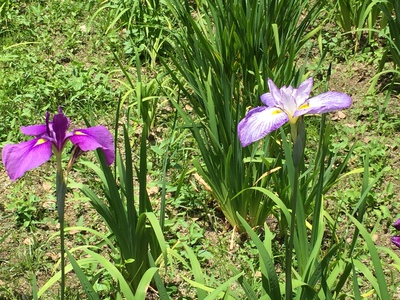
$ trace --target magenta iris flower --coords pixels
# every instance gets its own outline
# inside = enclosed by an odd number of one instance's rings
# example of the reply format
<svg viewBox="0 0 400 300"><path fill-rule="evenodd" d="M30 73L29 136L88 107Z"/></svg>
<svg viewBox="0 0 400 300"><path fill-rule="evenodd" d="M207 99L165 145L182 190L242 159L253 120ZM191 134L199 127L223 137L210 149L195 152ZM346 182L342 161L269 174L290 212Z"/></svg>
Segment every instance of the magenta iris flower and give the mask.
<svg viewBox="0 0 400 300"><path fill-rule="evenodd" d="M261 95L261 100L265 105L250 110L243 120L238 123L238 135L242 145L244 147L264 137L288 122L292 125L296 123L298 117L307 114L319 114L348 108L352 102L351 98L347 94L336 92L328 92L309 98L313 83L313 79L308 77L297 89L290 86L289 87L283 86L280 90L271 79L267 79L270 92Z"/></svg>
<svg viewBox="0 0 400 300"><path fill-rule="evenodd" d="M68 139L82 151L94 150L100 148L104 152L107 164L113 163L115 159L114 144L113 138L110 132L103 126L97 126L84 129L76 129L71 132L67 131L70 124L69 118L65 116L60 106L59 111L50 122L50 115L47 111L45 124L21 127L22 134L36 137L32 140L16 144L10 144L3 147L2 154L2 160L10 179L15 180L24 175L26 171L33 169L50 160L53 150L56 155L60 155Z"/></svg>
<svg viewBox="0 0 400 300"><path fill-rule="evenodd" d="M400 236L393 236L391 239L394 244L398 247L400 248ZM400 219L399 219L393 224L393 228L394 227L398 230L400 230Z"/></svg>

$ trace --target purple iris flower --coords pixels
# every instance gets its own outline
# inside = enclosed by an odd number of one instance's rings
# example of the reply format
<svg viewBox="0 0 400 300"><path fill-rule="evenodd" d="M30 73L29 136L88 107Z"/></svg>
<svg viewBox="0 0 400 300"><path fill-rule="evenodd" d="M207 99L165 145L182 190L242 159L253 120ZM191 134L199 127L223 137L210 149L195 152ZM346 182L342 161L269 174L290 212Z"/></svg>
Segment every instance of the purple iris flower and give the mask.
<svg viewBox="0 0 400 300"><path fill-rule="evenodd" d="M32 140L16 144L5 145L2 151L2 160L10 178L15 180L24 175L26 171L33 169L50 160L53 150L58 157L60 155L68 139L82 151L94 150L100 147L105 155L106 161L109 165L115 161L114 142L111 133L103 126L97 126L84 129L76 129L71 132L67 131L70 124L69 118L65 116L60 106L59 111L50 122L50 114L46 112L46 123L44 124L21 127L22 134L36 137Z"/></svg>
<svg viewBox="0 0 400 300"><path fill-rule="evenodd" d="M400 248L400 236L393 236L391 239L394 244ZM394 227L398 230L400 230L400 219L399 219L393 224L393 228Z"/></svg>
<svg viewBox="0 0 400 300"><path fill-rule="evenodd" d="M313 79L308 77L297 89L290 86L289 87L283 86L280 90L271 79L267 79L270 92L261 95L261 100L265 105L250 110L243 120L238 123L238 135L242 145L244 147L264 137L288 122L292 125L296 123L298 117L307 114L320 114L337 110L348 108L352 102L351 98L347 94L336 92L328 92L309 98L313 83Z"/></svg>

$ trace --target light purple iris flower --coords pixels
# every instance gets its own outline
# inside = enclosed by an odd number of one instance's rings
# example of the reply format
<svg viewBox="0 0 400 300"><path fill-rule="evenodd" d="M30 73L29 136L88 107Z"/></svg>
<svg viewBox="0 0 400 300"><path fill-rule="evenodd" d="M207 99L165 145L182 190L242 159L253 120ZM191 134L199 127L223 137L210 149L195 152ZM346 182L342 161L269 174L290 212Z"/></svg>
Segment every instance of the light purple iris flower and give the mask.
<svg viewBox="0 0 400 300"><path fill-rule="evenodd" d="M94 150L100 147L104 153L107 164L113 163L115 159L114 144L113 138L110 132L103 126L97 126L84 129L76 129L71 132L67 131L70 124L69 118L65 116L60 106L59 111L53 118L52 123L50 120L50 115L47 111L46 118L46 124L28 126L20 128L23 134L36 137L32 140L16 144L10 144L3 147L2 154L2 160L10 178L15 180L24 175L26 171L33 169L50 160L53 150L57 156L61 153L68 139L81 150L84 151Z"/></svg>
<svg viewBox="0 0 400 300"><path fill-rule="evenodd" d="M270 92L261 95L261 100L265 105L250 110L243 120L238 123L238 135L242 145L244 147L264 137L288 122L292 125L296 123L298 117L307 114L319 114L348 108L352 102L351 98L347 94L336 92L327 92L311 98L309 97L313 84L313 78L308 78L296 89L291 86L287 87L283 86L280 90L271 79L267 79Z"/></svg>
<svg viewBox="0 0 400 300"><path fill-rule="evenodd" d="M394 244L398 247L400 248L400 236L393 236L391 239ZM394 227L398 230L400 230L400 219L399 219L393 224L393 228Z"/></svg>

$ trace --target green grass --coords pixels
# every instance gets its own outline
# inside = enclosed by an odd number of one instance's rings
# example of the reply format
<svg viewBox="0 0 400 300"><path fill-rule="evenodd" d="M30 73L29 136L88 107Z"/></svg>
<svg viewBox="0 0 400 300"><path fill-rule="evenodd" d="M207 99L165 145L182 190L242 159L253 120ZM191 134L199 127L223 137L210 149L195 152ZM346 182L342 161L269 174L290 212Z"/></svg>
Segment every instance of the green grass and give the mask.
<svg viewBox="0 0 400 300"><path fill-rule="evenodd" d="M205 161L185 121L181 119L170 101L179 101L186 115L196 120L198 108L186 97L182 97L175 80L180 79L187 96L192 96L192 88L177 74L175 79L167 72L176 70L172 37L182 33L172 12L160 14L168 8L157 1L147 1L142 12L134 16L140 23L132 22L129 28L125 26L130 19L115 12L124 10L119 1L109 1L103 5L97 1L0 1L0 145L25 140L18 127L42 122L46 111L54 112L59 104L77 127L87 119L107 126L113 133L116 110L120 100L120 124L126 124L134 166L146 167L147 192L156 217L163 220L164 236L168 245L166 262L160 257L153 257L171 299L193 299L207 295L204 289L221 287L243 271L239 280L231 284L231 294L242 300L248 287L256 296L262 293L265 273L259 255L260 244L256 238L233 232L208 185L198 174L195 166ZM354 283L358 283L360 294L369 293L373 283L381 289L384 276L391 298L398 296L398 249L391 247L390 238L396 232L390 226L400 215L398 200L400 185L398 146L400 140L398 114L399 97L395 90L367 92L378 65L387 49L381 38L373 34L366 44L358 43L367 33L357 34L357 43L349 40L342 30L336 27L333 19L321 19L321 31L310 40L310 56L306 57L307 48L298 52L304 73L314 75L318 92L324 89L327 69L332 62L330 88L351 94L354 101L353 108L344 111L345 117L327 118L331 125L332 137L329 151L338 155L339 164L355 142L356 144L345 173L363 167L368 155L369 177L359 173L343 178L324 198L325 209L333 219L326 218L326 239L341 240L339 252L348 254L347 239L358 227L363 237L356 240L353 251L357 254L356 273L364 268L378 270L378 279L370 274L353 276L353 270L349 270L350 277L337 297L357 293ZM12 182L7 179L4 167L0 168L0 299L21 299L22 295L32 296L32 275L36 276L39 291L55 273L58 257L58 243L57 230L54 189L54 162L27 173L22 179ZM120 272L123 268L118 264L119 254L98 235L81 230L67 234L67 249L88 245L95 247L104 260L105 269L100 269L93 261L81 266L103 299L113 299L118 292L110 272L117 272L105 261L114 263ZM78 189L72 187L67 195L66 225L88 227L103 235L109 234L109 228ZM284 245L276 216L280 215L279 207L273 204L266 224L274 237L261 228L253 228L265 245L269 241L280 284L284 279ZM78 163L70 175L71 181L88 185L103 201L102 182L86 165ZM318 145L319 118L307 118L307 137L306 160L312 162ZM366 209L362 227L349 216L360 199L360 194L367 184L374 184L365 196ZM67 299L84 299L84 291L77 277L70 273L67 278ZM251 90L241 91L254 105L260 105L259 92L263 84L254 79ZM56 282L40 299L58 299ZM147 106L145 113L149 112L146 139L142 139L143 111ZM256 70L246 74L246 62L239 58L241 71L234 76L252 76ZM140 142L147 147L147 160L140 162ZM71 252L78 262L86 257L86 251ZM139 195L138 179L134 177L134 195ZM206 2L187 1L199 9ZM123 133L119 130L115 139L122 143ZM383 272L377 267L379 254L382 260ZM307 210L305 217L311 223L314 217ZM93 154L82 158L97 163ZM128 149L119 143L122 154ZM372 242L379 246L376 254ZM281 81L291 81L282 75ZM319 44L326 52L318 50Z"/></svg>

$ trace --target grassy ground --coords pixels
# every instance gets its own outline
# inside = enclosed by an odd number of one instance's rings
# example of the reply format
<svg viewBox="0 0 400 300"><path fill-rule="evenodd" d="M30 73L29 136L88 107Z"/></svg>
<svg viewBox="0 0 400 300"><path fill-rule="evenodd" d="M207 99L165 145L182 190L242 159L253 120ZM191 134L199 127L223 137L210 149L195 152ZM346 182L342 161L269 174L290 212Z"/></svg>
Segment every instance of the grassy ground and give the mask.
<svg viewBox="0 0 400 300"><path fill-rule="evenodd" d="M99 7L97 1L64 1L10 1L0 26L0 145L22 141L20 126L42 122L46 110L55 112L58 105L62 105L65 112L76 126L82 125L84 117L88 116L111 129L119 96L125 92L119 80L123 78L113 53L115 52L129 72L135 77L131 53L123 30L107 30L104 25L105 14L93 15ZM400 213L397 202L400 189L398 145L400 140L398 114L399 96L395 93L386 95L382 80L373 93L368 93L371 78L375 75L377 63L381 54L378 49L362 48L355 53L350 45L337 45L327 60L333 64L330 88L350 94L354 102L352 109L330 115L334 126L333 151L344 151L357 142L350 168L362 167L367 151L370 161L372 180L381 170L385 170L368 197L367 223L377 245L390 247L391 224ZM21 181L10 182L2 165L0 170L0 299L27 299L31 293L31 275L36 274L39 287L43 286L52 275L59 258L57 232L58 228L54 191L54 164L50 163L27 173ZM223 280L229 273L222 261L227 259L248 271L255 280L259 280L259 274L254 275L251 266L257 265L257 252L253 244L234 234L196 172L186 176L184 185L179 196L174 195L174 185L169 186L167 214L168 239L171 247L179 240L187 242L197 254L203 266L216 281ZM149 142L151 153L149 164L149 194L155 205L160 201L162 157L173 112L166 98L158 102L157 113ZM105 233L106 226L79 191L71 189L68 194L66 223L70 226L86 226ZM327 198L327 203L351 208L355 204L361 183L360 176L354 175L339 183ZM194 143L188 131L181 129L176 153L171 162L170 178L174 178L196 153L192 148ZM190 299L188 295L195 297L193 292L181 277L184 272L176 266L167 270L166 285L174 299ZM98 243L97 238L80 230L67 233L67 247ZM93 175L79 163L71 176L73 180L84 182L96 181ZM155 78L164 71L162 65L143 65L143 74L148 79ZM72 298L82 293L79 282L72 274L68 279L68 295ZM132 115L132 144L137 143L140 126L138 116ZM396 290L396 274L388 272L388 280ZM57 287L47 294L45 299L56 299ZM315 144L317 136L310 132L308 138L310 145ZM112 287L104 285L104 295L112 294ZM327 34L323 41L329 41L332 37Z"/></svg>

